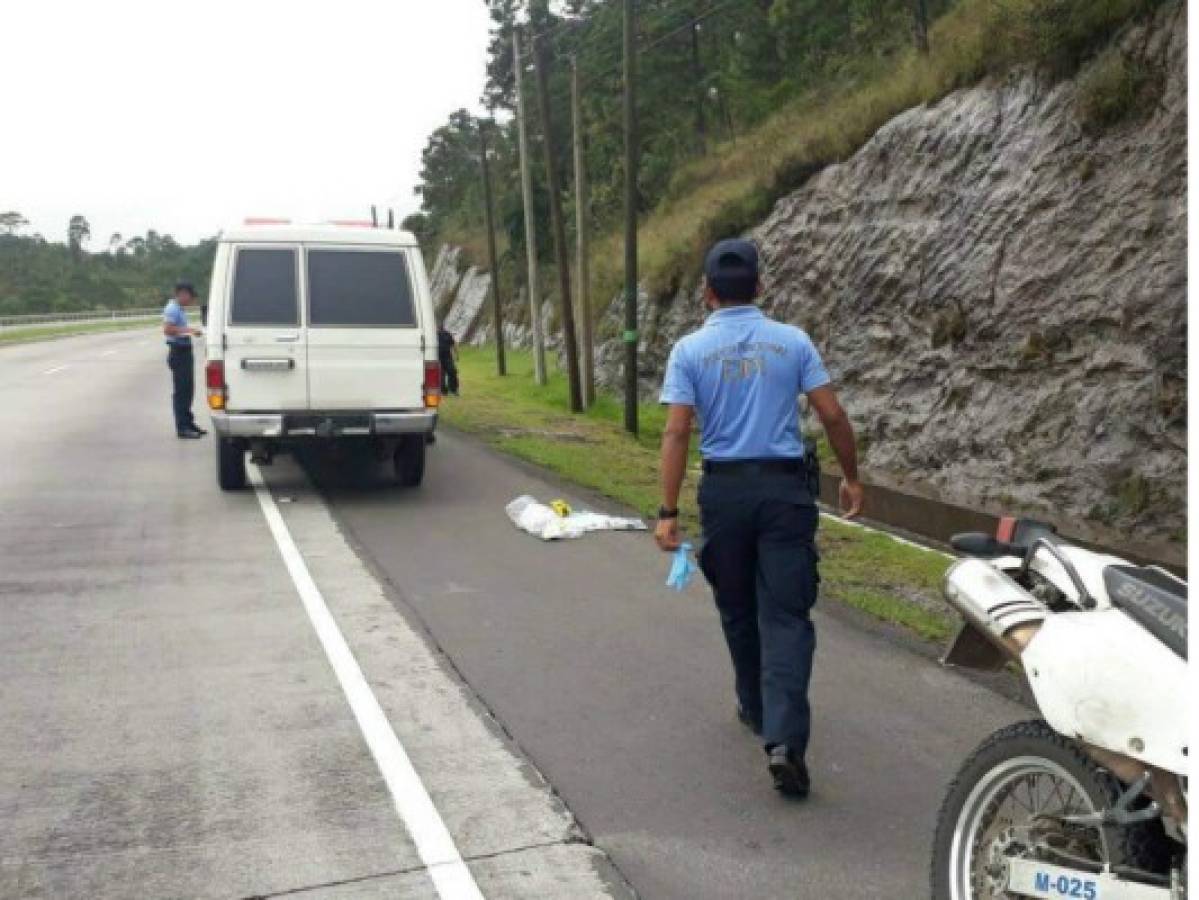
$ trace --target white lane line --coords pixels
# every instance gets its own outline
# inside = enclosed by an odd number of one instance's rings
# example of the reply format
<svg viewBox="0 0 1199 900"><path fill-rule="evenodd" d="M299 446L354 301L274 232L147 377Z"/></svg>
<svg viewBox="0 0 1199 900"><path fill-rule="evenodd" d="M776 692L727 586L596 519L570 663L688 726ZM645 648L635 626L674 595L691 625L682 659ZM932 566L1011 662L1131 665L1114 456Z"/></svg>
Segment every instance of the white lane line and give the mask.
<svg viewBox="0 0 1199 900"><path fill-rule="evenodd" d="M307 613L372 754L392 796L395 807L433 881L439 896L445 900L482 900L483 896L405 751L371 689L307 567L257 467L249 463L248 474L269 527Z"/></svg>
<svg viewBox="0 0 1199 900"><path fill-rule="evenodd" d="M109 350L104 351L99 355L104 356L111 356L117 352L114 348Z"/></svg>
<svg viewBox="0 0 1199 900"><path fill-rule="evenodd" d="M149 345L150 341L148 340L137 341L137 346L141 347Z"/></svg>
<svg viewBox="0 0 1199 900"><path fill-rule="evenodd" d="M61 371L69 367L66 365L59 365L61 366L54 367L43 372L42 374L47 375L51 375Z"/></svg>

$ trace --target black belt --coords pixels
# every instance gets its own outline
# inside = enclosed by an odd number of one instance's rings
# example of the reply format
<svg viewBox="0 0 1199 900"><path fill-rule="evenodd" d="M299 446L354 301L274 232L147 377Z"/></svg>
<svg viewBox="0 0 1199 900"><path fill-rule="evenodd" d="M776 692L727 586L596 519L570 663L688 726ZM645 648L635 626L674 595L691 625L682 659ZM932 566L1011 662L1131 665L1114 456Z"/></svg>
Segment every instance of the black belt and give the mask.
<svg viewBox="0 0 1199 900"><path fill-rule="evenodd" d="M764 460L703 460L703 470L705 474L722 474L756 476L771 474L798 474L804 471L804 464L802 459L768 459Z"/></svg>

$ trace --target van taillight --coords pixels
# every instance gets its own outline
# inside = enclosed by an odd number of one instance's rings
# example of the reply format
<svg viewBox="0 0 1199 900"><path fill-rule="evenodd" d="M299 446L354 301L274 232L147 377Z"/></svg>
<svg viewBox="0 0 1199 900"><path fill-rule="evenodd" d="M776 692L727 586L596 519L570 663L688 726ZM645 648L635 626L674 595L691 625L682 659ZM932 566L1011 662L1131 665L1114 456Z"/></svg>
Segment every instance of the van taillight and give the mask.
<svg viewBox="0 0 1199 900"><path fill-rule="evenodd" d="M224 376L224 365L223 360L209 360L205 369L208 404L211 410L222 410L226 407L227 399L227 389Z"/></svg>
<svg viewBox="0 0 1199 900"><path fill-rule="evenodd" d="M425 361L423 393L424 393L424 403L427 408L435 408L439 406L441 397L441 368L439 363L434 361Z"/></svg>

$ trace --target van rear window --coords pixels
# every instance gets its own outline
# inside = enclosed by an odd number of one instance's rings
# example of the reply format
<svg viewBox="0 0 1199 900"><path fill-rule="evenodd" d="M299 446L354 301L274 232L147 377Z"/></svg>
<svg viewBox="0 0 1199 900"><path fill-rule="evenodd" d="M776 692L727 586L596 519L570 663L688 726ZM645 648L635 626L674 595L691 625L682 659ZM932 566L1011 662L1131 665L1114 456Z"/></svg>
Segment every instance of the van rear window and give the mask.
<svg viewBox="0 0 1199 900"><path fill-rule="evenodd" d="M242 248L237 252L230 318L231 325L278 325L295 326L299 324L296 278L295 249L250 249Z"/></svg>
<svg viewBox="0 0 1199 900"><path fill-rule="evenodd" d="M416 325L413 297L404 252L389 251L310 250L307 255L309 307L309 322L311 326L380 327L410 327Z"/></svg>

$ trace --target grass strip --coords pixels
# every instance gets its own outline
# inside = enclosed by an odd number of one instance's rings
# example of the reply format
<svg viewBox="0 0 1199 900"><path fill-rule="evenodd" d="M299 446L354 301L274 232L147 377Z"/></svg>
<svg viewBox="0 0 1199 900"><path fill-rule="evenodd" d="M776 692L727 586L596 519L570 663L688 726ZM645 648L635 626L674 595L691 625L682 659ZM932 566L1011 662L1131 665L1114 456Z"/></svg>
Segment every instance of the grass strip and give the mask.
<svg viewBox="0 0 1199 900"><path fill-rule="evenodd" d="M603 393L584 415L570 415L567 379L554 370L545 388L535 385L531 353L508 351L508 376L498 377L492 351L463 347L460 362L463 396L445 398L441 417L450 426L479 437L500 450L543 467L556 474L652 517L659 503L658 450L666 414L660 406L643 403L640 409L641 434L635 438L623 431L623 410L617 398ZM881 620L901 626L926 639L941 642L951 633L955 621L940 599L940 583L947 563L943 557L893 540L884 534L847 526L825 518L820 533L822 596L847 604ZM698 478L696 447L692 448L693 469L684 492L681 521L686 534L699 535L699 524L692 491Z"/></svg>
<svg viewBox="0 0 1199 900"><path fill-rule="evenodd" d="M111 321L71 324L7 327L0 329L0 346L47 340L81 334L110 332L152 326L157 319L119 319Z"/></svg>

